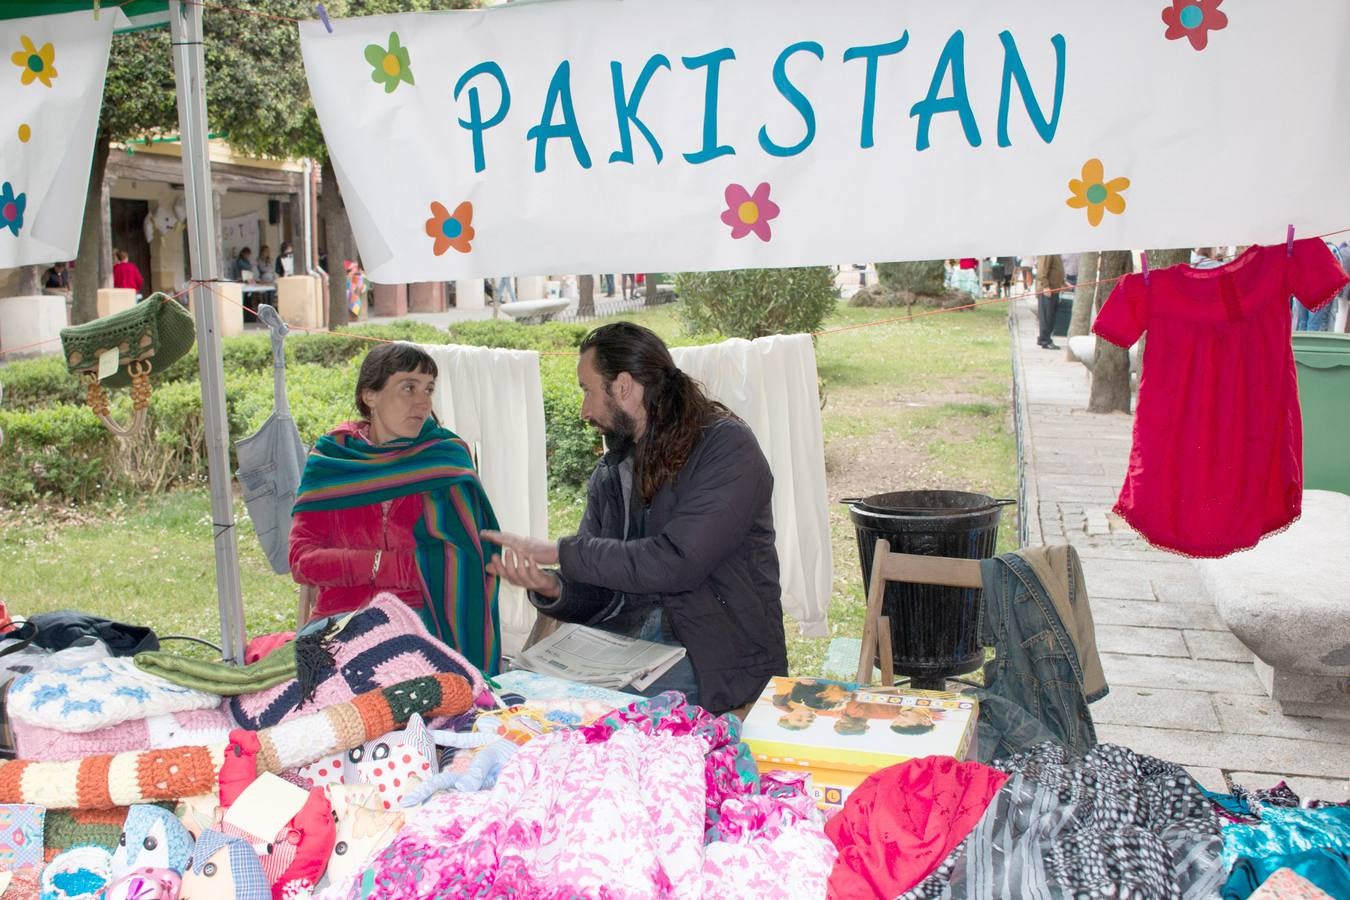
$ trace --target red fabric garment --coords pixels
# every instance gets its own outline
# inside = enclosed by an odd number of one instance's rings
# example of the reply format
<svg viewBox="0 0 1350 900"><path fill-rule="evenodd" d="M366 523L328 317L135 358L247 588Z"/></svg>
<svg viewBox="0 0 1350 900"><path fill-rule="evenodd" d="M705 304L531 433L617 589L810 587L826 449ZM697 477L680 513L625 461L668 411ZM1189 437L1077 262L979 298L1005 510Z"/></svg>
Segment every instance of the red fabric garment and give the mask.
<svg viewBox="0 0 1350 900"><path fill-rule="evenodd" d="M959 268L962 270L972 270L978 268L978 259L974 258L961 258L959 261Z"/></svg>
<svg viewBox="0 0 1350 900"><path fill-rule="evenodd" d="M139 292L143 292L144 280L137 266L129 261L115 263L113 270L113 287L120 289L131 289Z"/></svg>
<svg viewBox="0 0 1350 900"><path fill-rule="evenodd" d="M1148 331L1129 469L1114 510L1154 546L1195 557L1218 557L1254 546L1262 537L1286 527L1300 516L1303 484L1301 418L1291 340L1290 294L1311 310L1328 303L1348 281L1346 273L1320 239L1296 240L1291 258L1285 245L1252 247L1231 263L1207 270L1180 265L1152 272L1147 286L1142 275L1127 275L1118 283L1093 326L1094 333L1121 347L1129 347Z"/></svg>
<svg viewBox="0 0 1350 900"><path fill-rule="evenodd" d="M423 511L422 494L394 498L386 508L382 502L348 509L296 513L291 522L289 565L295 582L319 587L315 613L322 616L357 609L368 603L377 592L390 591L416 610L424 605L425 589L417 564L414 528ZM381 551L379 573L372 579L376 549Z"/></svg>
<svg viewBox="0 0 1350 900"><path fill-rule="evenodd" d="M262 659L295 638L296 633L291 631L258 635L248 641L245 648L245 665L250 665Z"/></svg>
<svg viewBox="0 0 1350 900"><path fill-rule="evenodd" d="M831 900L872 900L879 897L892 898L910 889L931 874L976 825L1008 775L976 762L959 762L949 756L932 756L908 761L873 773L849 796L843 809L826 823L825 830L839 852L829 880L827 897Z"/></svg>

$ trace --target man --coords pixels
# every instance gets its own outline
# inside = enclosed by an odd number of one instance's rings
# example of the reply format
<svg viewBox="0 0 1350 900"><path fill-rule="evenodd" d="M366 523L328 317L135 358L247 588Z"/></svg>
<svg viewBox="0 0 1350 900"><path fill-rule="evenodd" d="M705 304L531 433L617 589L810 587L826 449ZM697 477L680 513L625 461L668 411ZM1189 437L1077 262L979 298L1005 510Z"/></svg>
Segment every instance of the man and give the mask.
<svg viewBox="0 0 1350 900"><path fill-rule="evenodd" d="M1038 345L1045 349L1060 349L1052 340L1052 333L1058 312L1060 293L1065 289L1066 281L1064 266L1060 255L1055 254L1037 257L1035 286L1037 293L1039 330Z"/></svg>
<svg viewBox="0 0 1350 900"><path fill-rule="evenodd" d="M70 268L64 260L55 263L43 272L42 285L45 293L71 295Z"/></svg>
<svg viewBox="0 0 1350 900"><path fill-rule="evenodd" d="M638 638L685 646L688 655L646 691L677 690L715 714L743 707L756 699L772 675L786 675L787 659L771 504L773 477L752 431L723 406L707 398L699 384L676 367L666 346L653 331L622 321L597 328L582 342L577 374L583 392L582 419L604 432L608 450L590 479L586 509L577 534L555 542L493 532L482 535L504 549L488 563L490 571L530 591L531 603L548 616Z"/></svg>

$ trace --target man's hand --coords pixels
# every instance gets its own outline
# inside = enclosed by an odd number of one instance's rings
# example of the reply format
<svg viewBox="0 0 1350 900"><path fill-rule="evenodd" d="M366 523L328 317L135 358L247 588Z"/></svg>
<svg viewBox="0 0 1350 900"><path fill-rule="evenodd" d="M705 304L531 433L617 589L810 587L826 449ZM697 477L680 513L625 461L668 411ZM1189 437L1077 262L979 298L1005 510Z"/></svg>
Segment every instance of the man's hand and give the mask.
<svg viewBox="0 0 1350 900"><path fill-rule="evenodd" d="M557 543L506 533L486 530L481 532L482 539L501 545L502 553L492 557L487 566L487 571L515 585L549 598L557 598L561 592L561 585L556 575L540 568L541 565L550 565L558 563Z"/></svg>
<svg viewBox="0 0 1350 900"><path fill-rule="evenodd" d="M516 534L489 530L484 530L479 533L483 540L498 544L505 549L509 549L519 556L537 565L546 566L558 564L559 559L557 542L533 538Z"/></svg>

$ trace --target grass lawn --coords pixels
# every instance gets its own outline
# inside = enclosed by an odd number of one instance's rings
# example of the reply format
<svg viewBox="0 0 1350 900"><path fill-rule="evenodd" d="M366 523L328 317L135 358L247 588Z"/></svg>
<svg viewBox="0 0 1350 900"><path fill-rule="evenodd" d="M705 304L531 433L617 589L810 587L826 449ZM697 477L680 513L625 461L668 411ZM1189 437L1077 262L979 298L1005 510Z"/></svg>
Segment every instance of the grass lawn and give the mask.
<svg viewBox="0 0 1350 900"><path fill-rule="evenodd" d="M1005 308L996 306L826 335L817 340L817 364L824 391L824 427L834 566L830 635L860 636L865 597L854 535L840 497L917 488L964 489L1002 497L1016 497L1015 447L1010 422L1010 354ZM204 487L117 504L71 509L0 510L0 595L16 615L69 608L154 627L157 632L219 640L208 494ZM289 578L270 573L241 503L237 504L239 552L249 634L289 628L294 623L295 589ZM819 672L830 639L804 639L791 626L788 644L793 675ZM550 497L550 530L555 535L571 532L581 517L583 498L579 491L553 491ZM682 335L674 307L625 316L655 329L675 345L694 342ZM886 319L894 311L841 307L826 325L831 328ZM1000 550L1016 547L1016 523L1010 509L1000 529Z"/></svg>

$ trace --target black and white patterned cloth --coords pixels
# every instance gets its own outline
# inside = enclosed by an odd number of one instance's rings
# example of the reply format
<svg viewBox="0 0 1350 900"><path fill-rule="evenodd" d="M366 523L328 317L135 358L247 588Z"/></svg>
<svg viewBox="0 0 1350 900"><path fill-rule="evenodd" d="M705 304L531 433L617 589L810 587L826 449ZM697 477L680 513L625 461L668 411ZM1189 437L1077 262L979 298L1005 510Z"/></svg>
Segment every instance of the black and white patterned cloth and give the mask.
<svg viewBox="0 0 1350 900"><path fill-rule="evenodd" d="M1186 900L1216 895L1226 876L1219 858L1222 842L1219 820L1196 783L1182 767L1111 744L1097 745L1082 760L1071 759L1061 745L1046 743L993 764L1011 775L969 837L935 872L904 896L907 900L936 900L940 898L1108 898L1143 900Z"/></svg>

